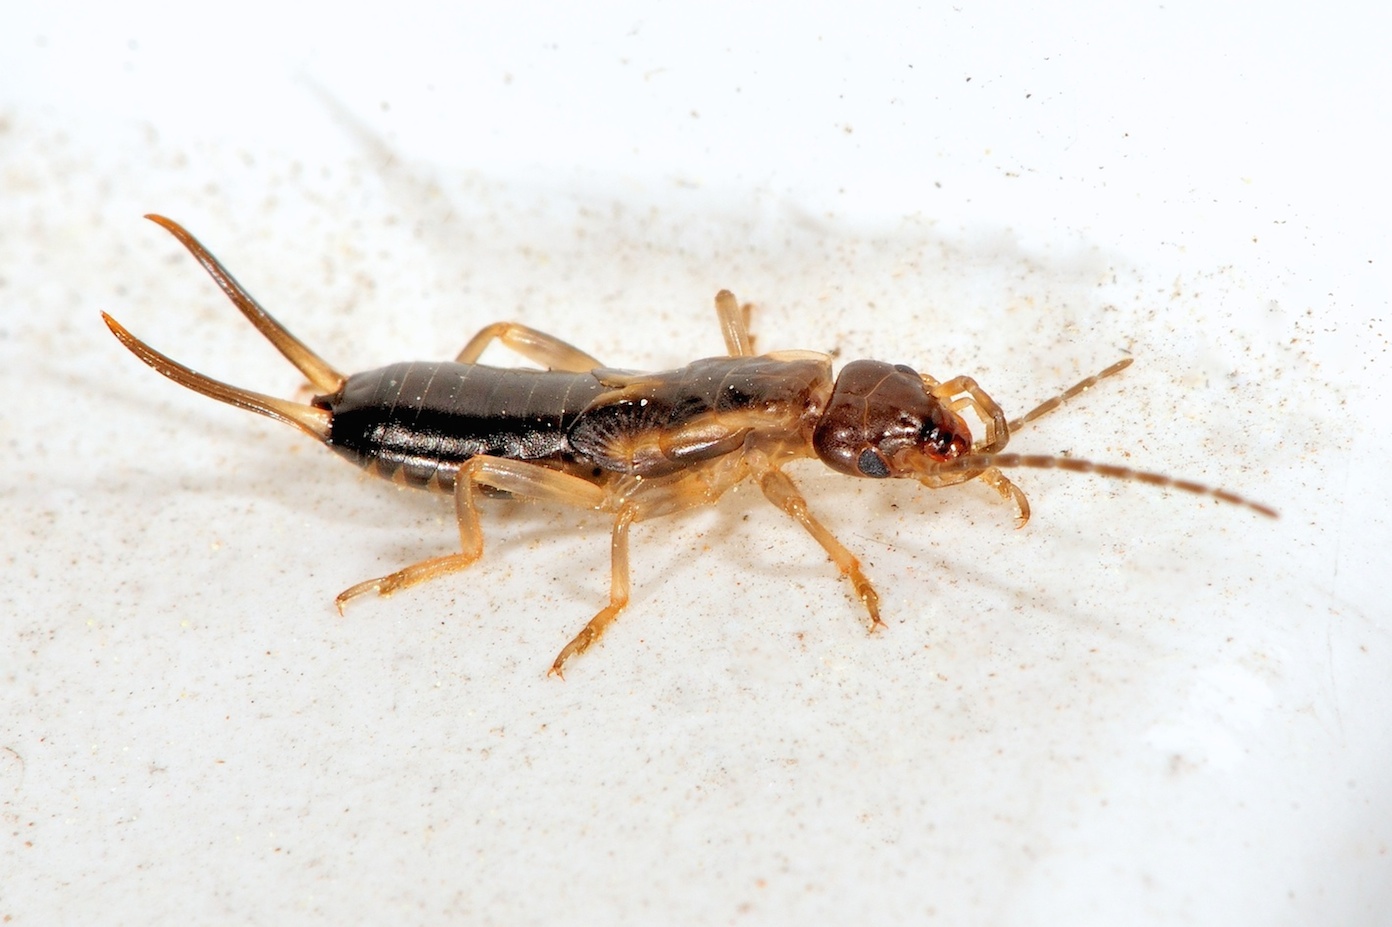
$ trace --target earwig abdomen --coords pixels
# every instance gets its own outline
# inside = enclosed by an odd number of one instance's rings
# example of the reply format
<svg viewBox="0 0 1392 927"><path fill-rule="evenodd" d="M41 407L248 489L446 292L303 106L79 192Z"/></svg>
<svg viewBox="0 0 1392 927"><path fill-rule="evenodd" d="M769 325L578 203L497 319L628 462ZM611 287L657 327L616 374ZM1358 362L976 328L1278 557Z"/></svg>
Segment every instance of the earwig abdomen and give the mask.
<svg viewBox="0 0 1392 927"><path fill-rule="evenodd" d="M335 451L357 464L414 487L451 491L459 466L473 456L486 455L521 460L564 461L571 456L567 433L581 413L605 388L593 375L442 362L398 363L348 377L340 392L315 399L314 404L333 413L328 443Z"/></svg>

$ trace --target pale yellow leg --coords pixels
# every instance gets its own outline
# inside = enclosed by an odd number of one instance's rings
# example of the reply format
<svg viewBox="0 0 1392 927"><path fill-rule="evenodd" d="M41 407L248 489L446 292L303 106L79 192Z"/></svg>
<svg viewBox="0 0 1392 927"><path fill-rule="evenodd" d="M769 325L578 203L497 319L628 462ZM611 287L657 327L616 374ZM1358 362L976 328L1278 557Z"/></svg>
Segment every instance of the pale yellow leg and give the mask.
<svg viewBox="0 0 1392 927"><path fill-rule="evenodd" d="M795 520L823 547L842 574L850 581L856 594L867 610L870 621L869 629L873 631L882 625L879 612L879 596L861 569L858 559L835 538L810 512L806 501L790 478L774 466L768 464L766 468L756 474L760 487L768 500Z"/></svg>
<svg viewBox="0 0 1392 927"><path fill-rule="evenodd" d="M748 304L740 305L733 294L727 290L721 290L716 297L716 307L722 333L730 356L753 356L755 352L752 336L749 329L749 319L751 306Z"/></svg>
<svg viewBox="0 0 1392 927"><path fill-rule="evenodd" d="M609 603L589 621L586 626L557 654L549 673L563 678L563 664L572 656L584 652L598 639L628 603L630 594L628 539L629 529L637 514L637 508L631 504L621 507L614 522L611 539L611 586Z"/></svg>
<svg viewBox="0 0 1392 927"><path fill-rule="evenodd" d="M977 388L979 396L971 394L953 401L949 406L954 413L972 407L986 424L987 432L982 441L974 443L972 453L979 454L997 453L1004 448L1010 437L1009 426L1003 431L998 430L1004 414L997 404ZM995 467L975 474L965 470L962 474L965 479L950 481L956 483L978 478L998 492L1004 500L1013 504L1016 510L1016 527L1021 528L1027 523L1030 515L1030 507L1024 493ZM969 381L969 378L956 378Z"/></svg>
<svg viewBox="0 0 1392 927"><path fill-rule="evenodd" d="M1039 405L1025 415L1007 423L999 406L969 377L958 377L941 384L925 374L922 378L934 397L949 402L949 408L956 413L968 408L973 409L986 425L986 435L973 446L973 453L986 455L999 453L1018 429L1050 412L1105 379L1119 373L1131 364L1130 358L1121 360L1095 375L1084 379L1059 395ZM1030 508L1025 494L994 466L978 472L969 470L959 471L960 475L925 476L921 481L930 487L937 488L979 478L1016 507L1016 528L1023 527L1029 520ZM967 395L952 400L959 392Z"/></svg>
<svg viewBox="0 0 1392 927"><path fill-rule="evenodd" d="M498 322L485 327L472 338L456 357L456 362L474 364L493 340L499 341L520 355L550 370L573 372L586 372L605 366L595 358L564 341L550 335L520 324L508 322Z"/></svg>
<svg viewBox="0 0 1392 927"><path fill-rule="evenodd" d="M474 495L475 484L485 485L523 497L559 502L584 508L601 509L607 499L604 490L580 478L528 462L485 456L470 458L461 468L456 478L454 497L461 545L459 553L427 559L382 577L354 585L337 596L336 604L341 614L346 603L352 599L371 592L386 596L398 590L468 566L482 555L483 542Z"/></svg>
<svg viewBox="0 0 1392 927"><path fill-rule="evenodd" d="M978 478L995 490L1005 501L1013 504L1016 509L1016 528L1022 528L1028 522L1030 515L1030 506L1024 493L1012 482L1001 473L999 469L993 467L985 470L979 474Z"/></svg>
<svg viewBox="0 0 1392 927"><path fill-rule="evenodd" d="M565 662L593 645L627 605L630 596L628 528L635 522L671 514L717 501L727 490L745 477L747 470L741 457L730 455L673 477L624 485L613 490L615 498L624 500L618 504L611 540L611 583L610 600L559 653L549 672L562 677Z"/></svg>

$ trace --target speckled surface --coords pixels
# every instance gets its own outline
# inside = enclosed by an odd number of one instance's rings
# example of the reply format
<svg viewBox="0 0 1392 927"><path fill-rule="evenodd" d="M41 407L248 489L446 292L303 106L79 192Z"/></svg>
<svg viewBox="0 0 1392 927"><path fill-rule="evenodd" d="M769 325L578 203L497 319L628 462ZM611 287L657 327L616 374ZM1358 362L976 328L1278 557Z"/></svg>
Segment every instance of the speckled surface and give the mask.
<svg viewBox="0 0 1392 927"><path fill-rule="evenodd" d="M1289 11L1255 21L1204 6L1048 20L1023 11L894 7L833 22L787 7L726 28L717 14L615 8L572 21L542 8L479 19L426 6L328 19L253 3L219 34L157 6L20 19L0 42L18 81L0 99L0 434L7 452L0 545L0 914L16 923L554 922L625 923L1379 923L1391 886L1387 483L1387 237L1372 139L1388 74L1365 29L1339 27L1327 43ZM489 505L486 558L468 573L336 615L331 597L344 587L453 544L448 503L367 480L293 430L181 391L126 356L98 320L103 309L160 349L211 375L275 395L303 395L301 377L260 340L147 211L184 221L292 331L345 371L452 354L484 323L508 317L556 333L618 367L663 368L721 350L710 299L723 286L756 303L758 345L905 361L941 377L970 372L1012 413L1129 354L1127 373L1018 436L1011 449L1095 458L1219 483L1281 508L1279 522L1176 493L1060 473L1020 472L1035 518L1020 532L990 492L850 482L803 463L790 471L881 589L888 628L872 638L820 550L753 492L633 532L635 599L610 634L559 681L544 676L553 655L605 599L608 537L601 518L541 506Z"/></svg>

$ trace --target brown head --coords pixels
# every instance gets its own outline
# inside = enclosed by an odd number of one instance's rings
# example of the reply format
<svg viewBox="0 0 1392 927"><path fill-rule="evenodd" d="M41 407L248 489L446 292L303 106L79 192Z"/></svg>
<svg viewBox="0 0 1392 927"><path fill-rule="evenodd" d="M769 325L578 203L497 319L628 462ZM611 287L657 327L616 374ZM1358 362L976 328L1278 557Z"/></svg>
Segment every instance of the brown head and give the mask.
<svg viewBox="0 0 1392 927"><path fill-rule="evenodd" d="M818 457L831 468L849 475L877 478L896 477L921 477L928 463L953 460L971 452L972 437L964 420L931 394L921 375L906 366L862 359L846 365L837 377L831 397L814 430L813 444Z"/></svg>

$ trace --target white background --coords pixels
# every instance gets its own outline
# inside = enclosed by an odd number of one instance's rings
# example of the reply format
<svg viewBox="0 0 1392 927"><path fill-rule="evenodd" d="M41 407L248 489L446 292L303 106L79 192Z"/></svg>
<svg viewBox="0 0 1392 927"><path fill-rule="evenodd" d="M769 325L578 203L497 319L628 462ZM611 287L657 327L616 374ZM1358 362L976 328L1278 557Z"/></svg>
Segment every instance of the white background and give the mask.
<svg viewBox="0 0 1392 927"><path fill-rule="evenodd" d="M1178 2L1162 6L888 5L834 13L796 4L532 6L80 4L6 13L0 52L0 438L4 447L0 675L0 914L18 923L589 922L1378 924L1392 903L1392 654L1388 602L1388 14L1369 5L1323 8ZM175 358L250 389L301 398L305 387L163 231L139 217L154 210L183 221L297 334L346 372L404 359L448 358L484 323L510 317L569 339L614 366L663 369L722 350L710 299L723 286L756 303L758 344L903 361L943 378L969 372L1013 414L1125 355L1134 367L1016 438L1011 449L1104 459L1223 485L1281 509L1279 522L1181 493L1057 472L1017 472L1036 514L1021 532L988 489L856 483L807 462L789 469L880 587L888 628L868 638L853 600L815 544L747 488L715 509L634 529L634 603L561 683L544 669L606 596L608 527L597 515L520 504L488 506L486 558L470 572L335 615L336 591L454 544L448 502L368 481L293 431L182 391L134 361L104 331L102 309Z"/></svg>

